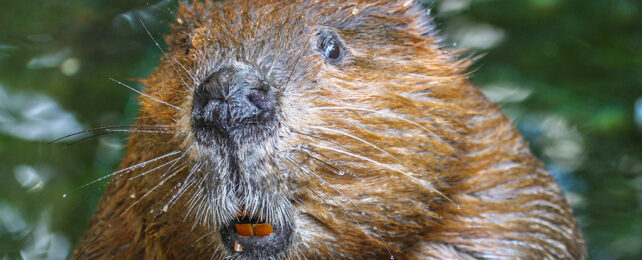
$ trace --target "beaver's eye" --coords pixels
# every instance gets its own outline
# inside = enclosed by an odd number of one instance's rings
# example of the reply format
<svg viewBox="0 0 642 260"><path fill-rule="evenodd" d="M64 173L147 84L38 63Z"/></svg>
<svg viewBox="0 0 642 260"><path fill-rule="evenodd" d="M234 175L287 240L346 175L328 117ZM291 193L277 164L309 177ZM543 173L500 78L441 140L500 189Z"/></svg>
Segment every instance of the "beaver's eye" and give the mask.
<svg viewBox="0 0 642 260"><path fill-rule="evenodd" d="M332 60L337 60L341 57L342 51L340 46L336 40L334 39L330 39L325 45L324 50L324 54L327 59Z"/></svg>
<svg viewBox="0 0 642 260"><path fill-rule="evenodd" d="M333 63L341 61L346 55L346 51L344 46L339 39L337 34L333 31L327 29L323 29L318 32L318 43L317 47L320 54L328 61Z"/></svg>

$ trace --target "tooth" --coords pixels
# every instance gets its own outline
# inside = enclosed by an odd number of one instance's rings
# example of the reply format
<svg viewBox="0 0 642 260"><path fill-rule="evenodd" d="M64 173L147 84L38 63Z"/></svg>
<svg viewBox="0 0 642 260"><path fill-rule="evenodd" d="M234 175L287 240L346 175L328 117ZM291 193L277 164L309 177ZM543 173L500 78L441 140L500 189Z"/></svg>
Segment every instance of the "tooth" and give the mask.
<svg viewBox="0 0 642 260"><path fill-rule="evenodd" d="M262 237L270 235L272 232L273 234L273 227L268 223L263 223L259 224L252 224L253 229L254 233L255 236L259 236Z"/></svg>
<svg viewBox="0 0 642 260"><path fill-rule="evenodd" d="M234 247L234 251L238 252L242 252L243 250L241 244L237 241L235 241Z"/></svg>
<svg viewBox="0 0 642 260"><path fill-rule="evenodd" d="M254 234L253 229L251 224L235 224L237 233L241 236L248 236L246 237L254 236Z"/></svg>

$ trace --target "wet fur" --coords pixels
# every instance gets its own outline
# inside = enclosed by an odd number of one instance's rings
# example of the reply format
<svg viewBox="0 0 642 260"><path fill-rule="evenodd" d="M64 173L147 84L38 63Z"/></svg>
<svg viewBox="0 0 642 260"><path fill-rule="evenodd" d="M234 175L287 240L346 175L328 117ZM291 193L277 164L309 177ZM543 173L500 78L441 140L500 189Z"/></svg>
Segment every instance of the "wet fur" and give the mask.
<svg viewBox="0 0 642 260"><path fill-rule="evenodd" d="M221 245L218 228L234 217L240 207L277 225L292 225L295 231L291 247L276 259L337 258L366 259L394 257L398 259L584 259L584 242L572 213L555 181L546 171L544 165L531 154L526 143L508 119L467 80L469 60L459 58L459 53L440 46L432 25L419 4L406 1L243 1L183 3L171 35L166 38L170 48L158 69L145 81L145 94L178 107L178 109L141 95L140 118L129 140L129 148L120 168L104 193L90 227L74 256L80 259L164 259L237 257ZM207 145L197 143L190 129L191 94L196 87L225 62L243 62L259 72L281 93L275 131L259 135L246 133L233 140L212 137L214 143ZM338 34L347 51L344 61L334 64L324 60L315 47L319 30L330 30ZM135 129L160 130L164 133L135 132Z"/></svg>

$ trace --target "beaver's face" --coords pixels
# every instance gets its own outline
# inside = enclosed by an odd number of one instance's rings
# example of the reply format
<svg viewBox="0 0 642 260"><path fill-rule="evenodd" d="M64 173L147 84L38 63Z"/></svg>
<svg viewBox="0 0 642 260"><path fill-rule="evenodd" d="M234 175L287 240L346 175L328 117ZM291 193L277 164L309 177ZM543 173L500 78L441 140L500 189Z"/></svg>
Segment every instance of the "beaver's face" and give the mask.
<svg viewBox="0 0 642 260"><path fill-rule="evenodd" d="M192 167L187 177L197 187L189 199L195 221L219 230L211 239L222 245L221 255L254 258L308 255L361 256L389 255L403 250L418 240L439 218L439 209L445 206L455 207L439 187L455 175L458 164L453 140L442 137L461 133L451 115L439 110L457 95L449 86L463 83L465 79L458 76L465 66L450 63L443 51L432 45L435 39L430 36L430 27L418 3L404 1L327 1L323 5L294 1L277 2L257 7L250 1L229 1L225 3L195 3L199 8L182 7L175 33L169 38L171 51L163 66L172 67L176 75L166 88L174 91L150 90L165 100L180 98L182 111L175 116L175 126L185 135L180 148L187 152Z"/></svg>

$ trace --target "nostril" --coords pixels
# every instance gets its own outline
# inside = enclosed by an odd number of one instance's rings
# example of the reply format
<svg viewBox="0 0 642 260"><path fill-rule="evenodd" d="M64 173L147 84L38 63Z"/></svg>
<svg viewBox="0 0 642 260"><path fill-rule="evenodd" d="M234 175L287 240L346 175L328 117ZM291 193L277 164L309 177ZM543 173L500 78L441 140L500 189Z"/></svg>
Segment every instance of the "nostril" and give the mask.
<svg viewBox="0 0 642 260"><path fill-rule="evenodd" d="M220 108L223 106L223 100L221 99L216 98L212 98L210 99L209 99L206 106L204 107L203 112L203 118L209 121L218 120L217 115L221 114L221 112L225 112Z"/></svg>
<svg viewBox="0 0 642 260"><path fill-rule="evenodd" d="M255 88L250 90L247 96L248 100L254 105L258 108L262 110L268 110L272 109L274 102L274 96L269 89L259 88Z"/></svg>
<svg viewBox="0 0 642 260"><path fill-rule="evenodd" d="M224 68L214 74L216 78L217 78L219 82L231 82L236 72L234 69L230 68Z"/></svg>
<svg viewBox="0 0 642 260"><path fill-rule="evenodd" d="M218 113L222 103L223 103L223 100L215 95L205 87L199 87L194 94L193 99L192 117L209 121L214 120L213 116L220 113Z"/></svg>

